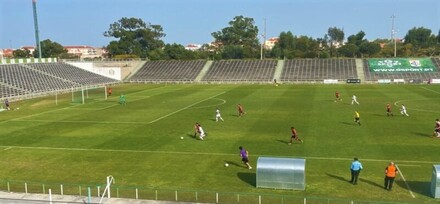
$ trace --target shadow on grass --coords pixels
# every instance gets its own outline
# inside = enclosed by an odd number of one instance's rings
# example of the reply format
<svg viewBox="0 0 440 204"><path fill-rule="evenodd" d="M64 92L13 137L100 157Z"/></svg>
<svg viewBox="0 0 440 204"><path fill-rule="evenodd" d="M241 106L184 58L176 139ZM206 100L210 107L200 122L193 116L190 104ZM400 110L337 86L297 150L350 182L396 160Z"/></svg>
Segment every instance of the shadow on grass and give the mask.
<svg viewBox="0 0 440 204"><path fill-rule="evenodd" d="M240 172L238 173L237 174L238 178L243 181L254 187L256 187L256 174L254 173L248 173Z"/></svg>
<svg viewBox="0 0 440 204"><path fill-rule="evenodd" d="M353 122L339 122L342 124L353 126L357 126L359 125Z"/></svg>
<svg viewBox="0 0 440 204"><path fill-rule="evenodd" d="M359 177L359 181L363 182L368 184L379 188L382 188L385 187L377 183L366 179L360 178Z"/></svg>
<svg viewBox="0 0 440 204"><path fill-rule="evenodd" d="M432 137L432 133L430 134L423 133L417 132L412 132L412 134L423 137Z"/></svg>
<svg viewBox="0 0 440 204"><path fill-rule="evenodd" d="M243 167L244 167L244 166L237 163L233 161L225 160L223 161L226 163L227 163L232 166Z"/></svg>
<svg viewBox="0 0 440 204"><path fill-rule="evenodd" d="M276 140L281 143L288 144L290 142L283 140Z"/></svg>
<svg viewBox="0 0 440 204"><path fill-rule="evenodd" d="M431 183L430 182L420 181L406 181L406 182L409 186L412 192L422 195L430 197L432 196L430 191L430 187ZM396 184L405 189L407 189L408 188L404 181L402 180L395 180L395 184Z"/></svg>
<svg viewBox="0 0 440 204"><path fill-rule="evenodd" d="M195 134L187 134L186 136L192 139L197 139L197 135L195 138L194 135Z"/></svg>
<svg viewBox="0 0 440 204"><path fill-rule="evenodd" d="M335 179L346 182L350 183L351 182L343 177L327 173L326 174L326 175Z"/></svg>

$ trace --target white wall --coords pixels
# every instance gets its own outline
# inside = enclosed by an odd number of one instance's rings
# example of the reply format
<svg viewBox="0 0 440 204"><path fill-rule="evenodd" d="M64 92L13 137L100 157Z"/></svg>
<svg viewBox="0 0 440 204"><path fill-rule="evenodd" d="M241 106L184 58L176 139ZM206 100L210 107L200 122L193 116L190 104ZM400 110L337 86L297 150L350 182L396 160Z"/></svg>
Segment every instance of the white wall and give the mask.
<svg viewBox="0 0 440 204"><path fill-rule="evenodd" d="M66 62L69 64L80 68L97 74L114 79L118 80L122 80L122 75L121 73L122 71L120 67L94 67L93 63L89 62Z"/></svg>

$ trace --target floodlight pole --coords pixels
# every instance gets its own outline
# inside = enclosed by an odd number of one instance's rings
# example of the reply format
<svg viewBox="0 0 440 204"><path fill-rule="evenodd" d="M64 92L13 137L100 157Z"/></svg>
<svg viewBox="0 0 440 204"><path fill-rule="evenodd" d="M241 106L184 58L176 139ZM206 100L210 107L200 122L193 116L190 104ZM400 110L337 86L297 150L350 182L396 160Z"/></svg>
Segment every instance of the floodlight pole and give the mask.
<svg viewBox="0 0 440 204"><path fill-rule="evenodd" d="M35 31L36 45L38 49L38 56L41 62L42 55L41 50L41 43L39 37L39 31L38 26L37 13L36 4L36 0L32 0L33 10L34 23Z"/></svg>
<svg viewBox="0 0 440 204"><path fill-rule="evenodd" d="M392 23L391 34L391 38L394 42L393 41L394 45L394 57L396 57L396 51L397 53L396 45L396 41L397 41L395 36L396 32L394 28L394 21L396 17L394 14L390 17L392 19Z"/></svg>
<svg viewBox="0 0 440 204"><path fill-rule="evenodd" d="M263 60L264 52L263 53L264 47L264 45L266 41L266 19L264 19L264 32L265 33L261 34L262 40L260 50L260 60Z"/></svg>

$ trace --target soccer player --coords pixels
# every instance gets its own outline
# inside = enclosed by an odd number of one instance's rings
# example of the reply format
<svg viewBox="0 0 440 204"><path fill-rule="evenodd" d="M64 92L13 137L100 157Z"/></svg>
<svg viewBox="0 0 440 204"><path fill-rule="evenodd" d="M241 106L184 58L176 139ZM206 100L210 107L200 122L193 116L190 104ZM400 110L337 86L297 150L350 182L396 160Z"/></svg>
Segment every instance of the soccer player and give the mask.
<svg viewBox="0 0 440 204"><path fill-rule="evenodd" d="M354 118L355 116L354 122L358 124L360 126L361 125L360 120L360 116L359 112L355 111L355 113Z"/></svg>
<svg viewBox="0 0 440 204"><path fill-rule="evenodd" d="M386 106L387 117L388 116L393 116L392 110L391 109L391 105L388 103Z"/></svg>
<svg viewBox="0 0 440 204"><path fill-rule="evenodd" d="M10 105L8 99L5 99L4 103L5 103L6 110L10 110Z"/></svg>
<svg viewBox="0 0 440 204"><path fill-rule="evenodd" d="M440 137L440 120L438 119L436 119L434 132L433 133L433 137Z"/></svg>
<svg viewBox="0 0 440 204"><path fill-rule="evenodd" d="M199 134L199 138L202 140L204 140L204 138L206 135L201 125L199 123L198 128Z"/></svg>
<svg viewBox="0 0 440 204"><path fill-rule="evenodd" d="M359 105L359 101L358 103L356 95L354 95L352 96L352 100L351 104L353 105L355 103Z"/></svg>
<svg viewBox="0 0 440 204"><path fill-rule="evenodd" d="M200 134L199 129L199 123L196 122L194 126L194 136L192 137L196 138L198 133L199 134Z"/></svg>
<svg viewBox="0 0 440 204"><path fill-rule="evenodd" d="M249 163L248 155L248 151L246 150L241 146L239 147L240 153L240 155L242 159L242 161L246 166L248 169L252 169L251 165Z"/></svg>
<svg viewBox="0 0 440 204"><path fill-rule="evenodd" d="M216 112L216 121L217 123L219 119L222 121L224 121L222 117L221 116L220 111L217 107Z"/></svg>
<svg viewBox="0 0 440 204"><path fill-rule="evenodd" d="M107 90L107 95L110 96L112 95L112 89L110 86Z"/></svg>
<svg viewBox="0 0 440 204"><path fill-rule="evenodd" d="M294 140L298 141L302 143L304 141L302 140L298 137L298 135L296 129L293 127L291 127L291 131L292 135L291 134L290 142L287 144L291 145L293 141Z"/></svg>
<svg viewBox="0 0 440 204"><path fill-rule="evenodd" d="M237 107L238 109L238 116L240 117L244 115L245 114L243 106L240 104L239 103Z"/></svg>
<svg viewBox="0 0 440 204"><path fill-rule="evenodd" d="M400 111L401 111L401 115L405 116L409 116L407 113L406 108L404 104L402 104Z"/></svg>
<svg viewBox="0 0 440 204"><path fill-rule="evenodd" d="M122 93L119 98L119 103L122 105L126 105L126 99L124 95Z"/></svg>
<svg viewBox="0 0 440 204"><path fill-rule="evenodd" d="M335 93L335 102L340 101L342 101L342 97L341 99L340 94L337 90Z"/></svg>

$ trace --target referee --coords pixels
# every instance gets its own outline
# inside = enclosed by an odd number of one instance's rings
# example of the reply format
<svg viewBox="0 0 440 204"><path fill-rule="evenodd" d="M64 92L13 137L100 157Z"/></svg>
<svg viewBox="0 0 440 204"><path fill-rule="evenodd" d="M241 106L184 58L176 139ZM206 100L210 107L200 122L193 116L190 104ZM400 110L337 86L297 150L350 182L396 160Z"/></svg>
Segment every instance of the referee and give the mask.
<svg viewBox="0 0 440 204"><path fill-rule="evenodd" d="M357 185L357 181L359 176L360 171L363 169L362 165L358 160L358 158L354 158L354 160L351 164L351 169L350 167L351 173L351 178L350 182L354 185Z"/></svg>

